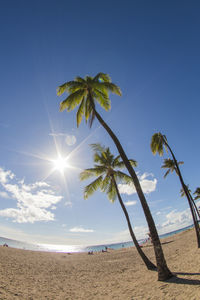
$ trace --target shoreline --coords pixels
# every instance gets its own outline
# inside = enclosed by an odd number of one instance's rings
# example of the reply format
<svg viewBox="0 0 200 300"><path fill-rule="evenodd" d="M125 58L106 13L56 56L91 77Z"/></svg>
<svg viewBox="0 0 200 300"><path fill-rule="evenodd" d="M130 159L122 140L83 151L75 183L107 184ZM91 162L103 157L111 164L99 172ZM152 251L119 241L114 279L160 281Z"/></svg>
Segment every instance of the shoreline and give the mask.
<svg viewBox="0 0 200 300"><path fill-rule="evenodd" d="M163 249L168 266L176 276L167 281L163 282L157 281L157 272L147 270L137 253L135 247L105 252L107 253L95 252L93 256L86 253L61 253L24 250L8 247L0 247L0 260L1 264L0 273L0 299L21 299L19 300L36 299L41 300L45 299L52 300L56 299L73 300L85 299L90 300L107 300L111 299L126 300L158 300L162 299L185 300L191 299L198 300L200 292L200 249L197 249L195 233L193 228L175 235L167 237L163 240ZM143 249L146 255L155 263L153 247L144 247Z"/></svg>
<svg viewBox="0 0 200 300"><path fill-rule="evenodd" d="M113 250L126 249L130 248L135 247L133 241L122 242L116 243L111 243L96 245L89 245L85 246L81 245L60 245L54 244L56 245L42 244L33 244L31 243L14 240L8 238L0 237L0 239L2 239L2 245L6 244L10 247L17 249L27 250L38 251L46 252L65 253L87 253L92 251L95 252L100 252L106 248L112 249ZM185 231L193 228L193 224L189 226L185 227L171 232L159 235L160 240L162 245L162 240L168 237L168 236L172 236ZM138 241L141 247L145 247L143 246L147 244L145 243L151 244L149 239L140 239ZM74 248L74 250L71 249Z"/></svg>

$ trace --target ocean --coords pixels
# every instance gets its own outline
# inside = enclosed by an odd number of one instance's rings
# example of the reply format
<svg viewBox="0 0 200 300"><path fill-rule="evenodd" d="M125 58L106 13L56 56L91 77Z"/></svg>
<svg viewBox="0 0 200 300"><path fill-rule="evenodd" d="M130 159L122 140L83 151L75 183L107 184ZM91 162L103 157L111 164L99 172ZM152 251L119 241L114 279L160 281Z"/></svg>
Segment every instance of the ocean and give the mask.
<svg viewBox="0 0 200 300"><path fill-rule="evenodd" d="M93 251L93 252L105 250L105 247L115 250L118 249L133 247L134 246L133 242L129 241L129 242L116 243L99 245L86 246L80 245L64 245L42 244L33 244L15 240L0 237L0 245L6 244L10 247L21 249L36 251L54 252L71 253L84 252ZM161 239L181 232L191 228L194 226L192 225L183 228L175 231L160 235ZM141 244L146 240L142 239L137 241L140 243Z"/></svg>

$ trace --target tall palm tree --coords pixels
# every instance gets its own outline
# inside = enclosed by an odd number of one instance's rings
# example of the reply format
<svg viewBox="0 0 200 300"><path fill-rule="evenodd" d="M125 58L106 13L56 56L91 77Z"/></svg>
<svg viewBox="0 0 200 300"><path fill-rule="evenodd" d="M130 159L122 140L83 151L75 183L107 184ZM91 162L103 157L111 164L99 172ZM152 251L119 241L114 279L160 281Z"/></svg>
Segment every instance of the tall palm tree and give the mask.
<svg viewBox="0 0 200 300"><path fill-rule="evenodd" d="M178 163L172 150L168 143L166 136L162 134L159 132L160 133L156 133L152 136L151 143L151 149L154 155L157 153L161 156L163 155L164 151L165 148L166 152L169 150L173 160L166 160L171 165L170 169L172 169L172 165L175 171L179 177L180 183L181 181L182 188L187 198L188 202L191 212L196 232L197 242L198 248L200 248L200 229L198 223L197 217L194 206L194 202L191 195L188 190L188 189L183 180L183 179L182 175L180 171L179 164L182 164L183 162Z"/></svg>
<svg viewBox="0 0 200 300"><path fill-rule="evenodd" d="M142 250L138 243L132 228L129 216L125 206L122 200L117 184L118 181L126 183L132 183L132 178L128 175L119 170L125 168L123 161L120 160L120 156L114 157L111 153L109 148L102 147L100 144L93 144L92 147L94 151L94 167L89 169L84 170L80 175L80 179L83 180L93 177L97 177L94 181L85 187L84 192L84 198L86 199L94 193L98 189L107 194L108 198L111 202L115 201L116 197L118 197L119 202L126 218L130 234L137 250L142 259L146 266L149 270L156 269L156 267L147 257ZM135 168L137 166L137 162L134 160L128 160Z"/></svg>
<svg viewBox="0 0 200 300"><path fill-rule="evenodd" d="M132 179L139 198L144 212L151 236L155 254L158 273L158 280L166 280L173 276L168 267L167 266L162 248L155 224L147 202L143 192L138 178L118 138L96 110L96 103L99 103L105 110L109 110L111 106L109 96L109 91L121 96L121 92L119 87L112 83L110 78L107 74L99 73L94 77L87 76L84 78L76 77L74 81L69 81L58 87L57 92L59 96L66 92L70 94L65 100L61 102L60 107L61 111L65 110L70 111L79 105L77 113L77 125L78 127L84 115L87 123L88 119L91 127L95 117L97 119L110 136L114 143Z"/></svg>

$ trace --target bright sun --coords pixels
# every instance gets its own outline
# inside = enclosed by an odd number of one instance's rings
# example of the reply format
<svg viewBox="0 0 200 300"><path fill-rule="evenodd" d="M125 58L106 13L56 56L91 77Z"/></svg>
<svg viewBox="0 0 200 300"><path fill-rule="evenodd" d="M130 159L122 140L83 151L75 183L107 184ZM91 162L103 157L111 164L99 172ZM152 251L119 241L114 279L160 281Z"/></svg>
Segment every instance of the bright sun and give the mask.
<svg viewBox="0 0 200 300"><path fill-rule="evenodd" d="M68 164L67 159L60 156L55 160L52 160L54 167L54 169L60 171L62 174L66 168L69 167L69 162Z"/></svg>

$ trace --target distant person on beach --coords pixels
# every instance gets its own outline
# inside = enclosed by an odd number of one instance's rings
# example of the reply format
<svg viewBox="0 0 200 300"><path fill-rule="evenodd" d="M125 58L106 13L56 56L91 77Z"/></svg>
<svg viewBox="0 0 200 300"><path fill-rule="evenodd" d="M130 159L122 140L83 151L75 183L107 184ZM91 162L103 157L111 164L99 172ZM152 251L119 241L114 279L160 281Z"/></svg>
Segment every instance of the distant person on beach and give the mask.
<svg viewBox="0 0 200 300"><path fill-rule="evenodd" d="M150 232L147 233L148 237L147 241L150 241L152 244L152 238Z"/></svg>

